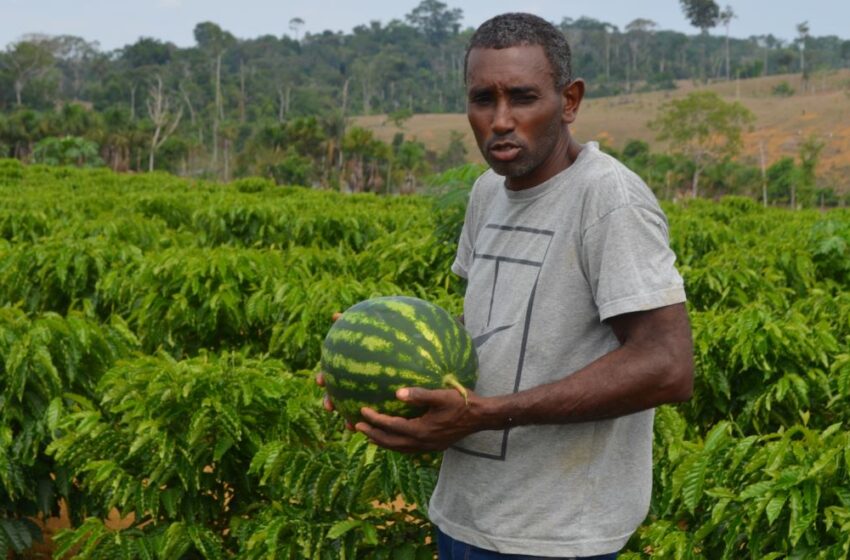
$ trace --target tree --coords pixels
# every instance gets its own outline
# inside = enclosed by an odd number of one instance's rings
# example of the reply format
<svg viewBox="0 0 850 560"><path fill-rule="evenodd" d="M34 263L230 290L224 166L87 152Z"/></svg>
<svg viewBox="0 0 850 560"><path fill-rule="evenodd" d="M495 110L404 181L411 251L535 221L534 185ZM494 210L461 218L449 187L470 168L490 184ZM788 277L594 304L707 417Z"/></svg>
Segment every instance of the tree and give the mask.
<svg viewBox="0 0 850 560"><path fill-rule="evenodd" d="M603 28L605 39L605 73L606 81L610 80L610 62L611 40L611 35L615 34L619 31L617 26L609 23L604 23Z"/></svg>
<svg viewBox="0 0 850 560"><path fill-rule="evenodd" d="M175 130L179 124L182 115L183 107L178 101L178 110L175 116L171 111L171 102L164 89L161 76L157 75L155 84L150 86L147 104L148 114L154 126L154 133L151 140L148 171L154 171L154 163L155 153Z"/></svg>
<svg viewBox="0 0 850 560"><path fill-rule="evenodd" d="M662 106L656 118L649 123L650 128L657 131L658 140L668 142L672 153L688 157L693 162L694 168L692 178L692 196L697 197L700 173L710 164L733 157L739 153L742 142L742 132L754 119L754 114L738 102L727 103L716 92L706 91L695 91L680 99L670 101Z"/></svg>
<svg viewBox="0 0 850 560"><path fill-rule="evenodd" d="M800 67L802 76L804 80L808 80L808 75L805 63L805 51L810 29L807 20L796 25L798 36L797 40L800 53Z"/></svg>
<svg viewBox="0 0 850 560"><path fill-rule="evenodd" d="M769 55L771 50L777 45L777 41L772 35L768 34L769 35L760 35L755 38L757 45L762 49L763 61L762 76L767 76L769 73Z"/></svg>
<svg viewBox="0 0 850 560"><path fill-rule="evenodd" d="M64 81L68 82L68 92L70 98L78 98L82 91L86 76L86 72L98 55L99 42L88 42L82 38L70 35L63 35L53 38L54 52L58 64L66 76Z"/></svg>
<svg viewBox="0 0 850 560"><path fill-rule="evenodd" d="M437 0L422 0L418 6L405 16L410 25L422 32L432 45L436 45L448 38L452 34L456 34L459 30L464 11L459 8L448 9L446 4Z"/></svg>
<svg viewBox="0 0 850 560"><path fill-rule="evenodd" d="M629 46L632 57L631 69L636 73L638 69L638 58L641 45L657 25L653 20L642 18L637 18L626 25L625 30L627 33ZM630 82L629 77L631 75L628 71L629 66L627 64L627 82ZM630 89L630 85L627 85L627 89Z"/></svg>
<svg viewBox="0 0 850 560"><path fill-rule="evenodd" d="M37 163L62 166L73 165L80 167L92 167L104 164L98 154L99 150L97 143L77 136L66 136L64 137L50 137L42 139L36 144L33 155L33 159Z"/></svg>
<svg viewBox="0 0 850 560"><path fill-rule="evenodd" d="M803 198L805 203L812 203L811 197L814 193L816 185L816 170L820 157L822 151L825 146L825 142L816 135L812 134L803 139L798 148L798 156L800 160L799 171L795 184L792 184L791 197L791 208L793 209L797 207L798 198Z"/></svg>
<svg viewBox="0 0 850 560"><path fill-rule="evenodd" d="M707 33L709 29L715 27L720 16L720 8L714 0L679 0L685 14L692 26L699 28L703 34Z"/></svg>
<svg viewBox="0 0 850 560"><path fill-rule="evenodd" d="M295 41L299 41L300 29L304 26L305 22L302 18L298 17L294 17L289 20L289 28L293 33Z"/></svg>
<svg viewBox="0 0 850 560"><path fill-rule="evenodd" d="M47 75L54 66L54 59L51 47L47 39L42 37L33 37L28 40L23 40L10 44L5 61L12 75L17 107L22 106L22 93L27 84Z"/></svg>
<svg viewBox="0 0 850 560"><path fill-rule="evenodd" d="M421 142L415 141L402 141L396 151L396 162L399 168L404 171L404 178L401 190L402 194L410 194L414 192L416 188L416 175L425 170L427 150Z"/></svg>
<svg viewBox="0 0 850 560"><path fill-rule="evenodd" d="M123 75L120 81L129 90L130 96L129 104L131 121L136 119L137 97L136 93L140 86L147 83L151 75L164 69L172 62L176 47L172 44L164 42L154 38L140 37L136 42L121 49L119 59L123 68Z"/></svg>
<svg viewBox="0 0 850 560"><path fill-rule="evenodd" d="M692 26L699 28L703 37L701 52L701 71L704 82L706 78L705 72L706 62L706 43L708 39L708 30L716 26L720 15L720 8L714 0L679 0L685 14Z"/></svg>
<svg viewBox="0 0 850 560"><path fill-rule="evenodd" d="M771 200L776 201L787 201L790 203L794 200L795 192L795 184L798 182L799 172L792 157L784 156L768 167L765 174L768 187L768 194Z"/></svg>
<svg viewBox="0 0 850 560"><path fill-rule="evenodd" d="M11 156L26 161L31 157L35 142L45 137L45 119L37 112L31 109L19 109L4 119L3 126L0 130L0 142L8 145L11 149Z"/></svg>
<svg viewBox="0 0 850 560"><path fill-rule="evenodd" d="M193 32L199 48L209 54L214 62L215 104L213 114L213 145L212 164L216 168L218 161L219 126L224 117L224 111L221 87L221 75L222 59L225 51L236 43L235 37L214 23L207 21L196 25Z"/></svg>
<svg viewBox="0 0 850 560"><path fill-rule="evenodd" d="M725 70L726 80L730 81L730 60L729 37L729 30L732 19L735 19L737 16L730 5L726 5L723 11L719 13L719 20L725 27Z"/></svg>

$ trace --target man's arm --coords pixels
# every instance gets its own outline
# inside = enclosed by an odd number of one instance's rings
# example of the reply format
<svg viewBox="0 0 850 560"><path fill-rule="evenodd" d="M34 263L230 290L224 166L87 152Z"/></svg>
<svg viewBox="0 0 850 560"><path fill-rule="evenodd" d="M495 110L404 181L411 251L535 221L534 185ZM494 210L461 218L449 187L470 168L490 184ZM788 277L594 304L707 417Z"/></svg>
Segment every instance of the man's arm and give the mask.
<svg viewBox="0 0 850 560"><path fill-rule="evenodd" d="M401 451L442 450L469 434L479 431L531 424L562 424L604 419L630 414L662 404L687 400L691 396L693 384L693 345L685 304L676 304L656 309L626 314L610 318L608 322L621 344L619 348L603 356L577 372L558 381L509 395L485 398L470 392L467 404L455 390L400 389L398 395L402 400L430 407L424 416L410 420L378 414L369 408L362 411L367 422L360 422L354 427L380 446Z"/></svg>

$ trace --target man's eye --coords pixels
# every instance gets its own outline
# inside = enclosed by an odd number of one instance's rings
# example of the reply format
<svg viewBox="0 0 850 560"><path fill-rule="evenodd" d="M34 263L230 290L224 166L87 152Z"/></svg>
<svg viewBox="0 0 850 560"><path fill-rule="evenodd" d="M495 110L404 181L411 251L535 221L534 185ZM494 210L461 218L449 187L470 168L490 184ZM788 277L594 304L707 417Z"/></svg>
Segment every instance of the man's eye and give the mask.
<svg viewBox="0 0 850 560"><path fill-rule="evenodd" d="M470 98L470 102L477 105L484 105L488 104L492 102L492 97L488 95L477 95Z"/></svg>
<svg viewBox="0 0 850 560"><path fill-rule="evenodd" d="M518 95L512 97L512 103L519 105L526 105L534 103L537 99L537 97L533 95Z"/></svg>

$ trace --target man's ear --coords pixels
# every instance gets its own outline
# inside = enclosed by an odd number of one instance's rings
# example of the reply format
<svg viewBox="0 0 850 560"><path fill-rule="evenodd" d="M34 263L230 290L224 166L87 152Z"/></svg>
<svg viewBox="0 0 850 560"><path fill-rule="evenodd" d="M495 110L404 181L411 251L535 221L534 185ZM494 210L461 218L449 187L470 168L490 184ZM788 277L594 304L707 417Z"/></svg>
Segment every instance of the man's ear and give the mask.
<svg viewBox="0 0 850 560"><path fill-rule="evenodd" d="M585 84L583 80L579 78L572 81L563 88L562 93L564 103L563 108L562 118L565 123L571 124L575 121L585 90Z"/></svg>

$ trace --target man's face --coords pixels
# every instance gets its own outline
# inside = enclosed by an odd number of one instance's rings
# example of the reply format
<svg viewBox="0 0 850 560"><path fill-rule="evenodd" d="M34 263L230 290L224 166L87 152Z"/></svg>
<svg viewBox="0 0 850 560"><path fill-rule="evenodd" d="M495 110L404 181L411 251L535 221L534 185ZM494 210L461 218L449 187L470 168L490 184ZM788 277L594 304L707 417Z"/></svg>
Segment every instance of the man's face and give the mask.
<svg viewBox="0 0 850 560"><path fill-rule="evenodd" d="M536 186L564 168L559 163L570 141L564 109L565 97L554 86L551 67L541 45L522 45L503 49L475 48L470 51L467 66L467 115L480 150L488 164L499 174L507 177L507 187L516 190Z"/></svg>

